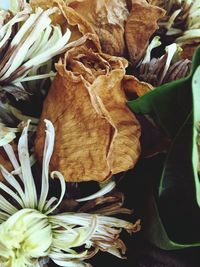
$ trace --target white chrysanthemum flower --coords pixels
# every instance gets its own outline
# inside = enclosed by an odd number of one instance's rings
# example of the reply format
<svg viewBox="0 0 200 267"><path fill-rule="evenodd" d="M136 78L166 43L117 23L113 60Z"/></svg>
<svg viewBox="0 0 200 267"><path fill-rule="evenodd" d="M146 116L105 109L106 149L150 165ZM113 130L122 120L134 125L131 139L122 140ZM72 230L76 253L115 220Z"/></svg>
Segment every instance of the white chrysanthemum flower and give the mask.
<svg viewBox="0 0 200 267"><path fill-rule="evenodd" d="M51 70L47 73L37 73L39 68L46 66L48 70L48 62L55 56L60 54L66 50L66 47L71 35L69 28L63 35L60 25L53 25L50 16L54 13L58 12L58 8L51 8L47 10L44 10L39 7L33 12L30 6L28 5L24 5L24 9L19 11L13 16L10 15L10 18L2 21L2 25L0 28L0 51L3 56L0 60L0 85L6 86L4 85L11 83L17 86L22 86L21 83L27 81L46 78L56 76Z"/></svg>
<svg viewBox="0 0 200 267"><path fill-rule="evenodd" d="M200 42L200 1L198 0L187 0L188 4L192 5L191 6L189 12L189 14L187 20L186 28L183 34L183 35L176 39L176 42L180 44L190 43L196 40L199 44Z"/></svg>
<svg viewBox="0 0 200 267"><path fill-rule="evenodd" d="M22 132L23 128L23 124L28 120L31 120L31 127L28 129L35 133L39 119L24 115L23 115L21 111L9 104L0 102L0 147L5 146L5 145L10 143L16 138L16 134ZM7 125L8 124L12 124L12 127Z"/></svg>
<svg viewBox="0 0 200 267"><path fill-rule="evenodd" d="M28 149L28 124L24 129L18 144L18 149L19 163L12 148L8 143L4 148L15 170L20 169L19 176L20 182L2 166L0 166L1 172L7 183L0 182L0 189L4 192L0 197L0 261L1 267L38 267L45 266L49 258L60 266L76 267L89 266L84 260L91 257L98 252L98 250L106 251L119 257L125 252L125 246L119 238L120 231L124 229L131 233L137 231L139 227L139 223L133 224L120 219L99 215L84 213L75 213L69 212L58 214L57 209L63 199L65 192L65 182L64 178L60 172L55 171L50 174L52 178L56 177L60 180L61 188L61 193L59 199L52 197L48 200L47 199L49 192L49 164L53 150L54 142L54 128L51 122L46 119L46 138L44 147L41 186L41 192L38 194L32 173ZM113 181L108 186L109 190L103 188L100 194L106 193L113 188ZM85 199L79 199L80 202ZM95 198L98 194L93 196Z"/></svg>
<svg viewBox="0 0 200 267"><path fill-rule="evenodd" d="M187 43L199 42L200 40L200 0L171 0L169 1L161 1L161 5L167 12L165 18L159 22L159 27L166 29L166 35L171 36L175 36L177 43L181 45Z"/></svg>

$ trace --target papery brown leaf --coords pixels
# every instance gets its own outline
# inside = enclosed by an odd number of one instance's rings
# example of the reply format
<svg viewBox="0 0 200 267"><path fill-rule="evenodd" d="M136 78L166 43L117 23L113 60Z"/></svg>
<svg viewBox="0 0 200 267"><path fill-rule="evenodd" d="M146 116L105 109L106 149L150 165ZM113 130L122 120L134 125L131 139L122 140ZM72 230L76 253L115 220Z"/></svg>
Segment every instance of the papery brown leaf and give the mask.
<svg viewBox="0 0 200 267"><path fill-rule="evenodd" d="M102 51L111 55L116 55L120 56L124 55L125 51L124 32L125 23L128 17L128 11L127 6L125 0L117 0L119 1L111 0L85 0L79 1L75 0L70 2L69 6L73 8L77 13L82 16L91 24L99 38L102 46Z"/></svg>
<svg viewBox="0 0 200 267"><path fill-rule="evenodd" d="M126 105L126 98L122 86L122 81L125 74L126 60L121 58L113 57L88 49L87 45L83 45L72 49L66 53L66 57L57 64L57 68L58 74L54 80L49 93L45 101L40 123L38 129L36 144L36 153L41 161L44 138L43 129L43 120L48 119L52 121L54 125L56 134L55 141L55 148L50 166L52 170L59 170L64 174L66 181L86 181L91 180L102 181L108 178L113 174L127 170L134 166L140 154L140 145L139 141L140 133L140 126L134 115L130 111Z"/></svg>
<svg viewBox="0 0 200 267"><path fill-rule="evenodd" d="M83 14L80 14L75 10L69 6L68 5L68 1L59 0L55 0L62 13L70 26L72 26L75 28L68 27L71 29L72 33L72 40L75 40L82 35L89 33L91 33L95 34L95 32L93 28L84 17ZM70 0L69 3L71 2Z"/></svg>
<svg viewBox="0 0 200 267"><path fill-rule="evenodd" d="M153 86L151 84L144 82L143 82L139 80L134 76L130 75L125 75L123 81L124 89L127 96L129 100L131 100L136 96L140 97L149 92L152 90L153 90Z"/></svg>
<svg viewBox="0 0 200 267"><path fill-rule="evenodd" d="M156 6L151 5L146 2L146 0L132 0L132 8L125 27L125 37L127 46L129 53L130 59L133 64L135 64L142 58L149 43L149 40L152 35L158 28L157 21L164 16L166 12L162 9Z"/></svg>
<svg viewBox="0 0 200 267"><path fill-rule="evenodd" d="M111 174L106 161L107 148L109 145L109 137L111 133L111 128L104 118L100 118L91 105L90 98L81 77L77 77L70 72L61 71L62 65L59 65L60 73L55 79L45 102L41 119L46 118L51 120L54 125L56 134L55 147L51 163L51 169L58 170L62 172L67 181L76 181L96 179L102 180ZM36 144L36 150L37 154L41 159L44 138L41 132L44 126L40 122ZM97 154L99 159L95 159Z"/></svg>

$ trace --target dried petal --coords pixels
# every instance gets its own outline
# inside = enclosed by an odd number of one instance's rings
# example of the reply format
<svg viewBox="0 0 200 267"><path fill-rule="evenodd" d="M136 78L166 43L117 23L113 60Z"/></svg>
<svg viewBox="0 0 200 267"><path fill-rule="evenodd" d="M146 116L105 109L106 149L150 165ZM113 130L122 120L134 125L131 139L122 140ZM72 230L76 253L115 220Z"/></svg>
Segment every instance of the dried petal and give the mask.
<svg viewBox="0 0 200 267"><path fill-rule="evenodd" d="M150 84L139 80L134 76L130 75L126 75L123 80L124 86L124 88L125 92L129 99L133 98L135 95L140 97L141 96L149 92L153 89L153 86Z"/></svg>
<svg viewBox="0 0 200 267"><path fill-rule="evenodd" d="M41 160L44 136L43 131L44 126L42 122L43 118L51 119L55 127L56 134L55 147L51 163L51 169L58 169L63 173L67 181L85 181L92 180L103 181L113 174L127 170L134 166L138 158L140 151L139 139L140 133L140 128L136 119L126 106L126 98L122 86L122 81L125 74L125 67L127 63L124 59L113 57L88 49L87 44L71 49L66 55L65 59L57 64L58 74L54 80L48 96L45 102L40 124L38 130L36 144L36 151L38 156Z"/></svg>
<svg viewBox="0 0 200 267"><path fill-rule="evenodd" d="M52 18L54 23L58 23L64 28L68 27L72 32L72 40L76 40L86 33L95 33L98 35L102 48L103 52L107 53L111 55L116 55L120 56L124 55L125 51L124 31L125 23L127 19L129 14L126 3L126 0L121 0L117 1L113 0L65 0L67 1L59 0L52 1L42 0L43 1L36 0L32 0L30 4L34 7L40 6L46 9L52 7L56 2L62 13L58 16ZM62 19L64 17L66 21Z"/></svg>
<svg viewBox="0 0 200 267"><path fill-rule="evenodd" d="M107 1L109 0L86 0L80 1L74 0L76 1L71 1L70 5L73 9L87 20L91 24L94 29L100 40L103 52L107 53L111 55L116 55L120 56L124 55L125 50L124 35L124 31L125 23L128 17L128 11L125 0L119 0L117 1L113 0Z"/></svg>
<svg viewBox="0 0 200 267"><path fill-rule="evenodd" d="M149 40L152 35L158 28L157 21L165 15L165 11L159 7L148 4L145 0L132 0L132 8L126 24L125 31L125 36L128 49L131 62L135 64L139 61L144 54L149 43Z"/></svg>

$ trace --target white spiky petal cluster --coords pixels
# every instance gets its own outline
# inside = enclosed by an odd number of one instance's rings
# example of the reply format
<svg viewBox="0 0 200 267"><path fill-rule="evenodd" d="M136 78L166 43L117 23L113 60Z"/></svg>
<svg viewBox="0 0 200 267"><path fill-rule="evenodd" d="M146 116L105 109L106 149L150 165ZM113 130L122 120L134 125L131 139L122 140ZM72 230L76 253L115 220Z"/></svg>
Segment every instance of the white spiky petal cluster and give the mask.
<svg viewBox="0 0 200 267"><path fill-rule="evenodd" d="M119 238L119 234L122 229L126 229L130 233L136 230L134 224L116 218L86 213L67 213L57 214L57 209L63 199L65 192L65 182L64 178L60 172L55 171L50 174L52 178L57 177L60 181L61 187L61 191L59 199L52 197L48 200L47 199L49 192L49 164L53 150L54 144L54 128L51 122L46 119L46 136L43 157L41 184L41 191L39 197L32 173L28 149L28 133L29 121L23 131L18 144L18 149L19 163L10 144L6 144L4 148L14 168L18 173L20 181L18 181L14 175L10 173L2 166L0 166L1 172L8 185L0 182L0 189L8 196L0 195L0 259L1 267L38 267L45 266L49 258L60 266L76 267L89 266L84 260L91 257L98 252L99 249L121 257L120 251L124 252L125 248L124 244ZM108 186L110 191L113 187L113 181ZM107 193L108 190L103 189L103 193ZM83 198L78 201L84 201ZM78 252L75 248L79 248Z"/></svg>
<svg viewBox="0 0 200 267"><path fill-rule="evenodd" d="M187 24L187 28L184 32L182 36L176 39L176 42L181 44L189 42L190 44L192 41L198 40L196 41L200 42L200 1L198 0L184 0L189 3L187 4L190 5L191 5L188 17Z"/></svg>
<svg viewBox="0 0 200 267"><path fill-rule="evenodd" d="M166 35L172 35L179 36L176 40L177 43L181 45L187 43L195 42L199 42L200 38L200 1L198 0L171 0L167 1L163 1L163 8L166 9L168 18L167 21L162 21L158 24L163 27L167 29ZM183 11L184 12L188 13L184 28L176 27L174 24L177 18L182 15Z"/></svg>
<svg viewBox="0 0 200 267"><path fill-rule="evenodd" d="M69 40L71 33L69 29L63 35L60 25L54 26L51 22L50 15L58 11L58 8L51 8L45 11L39 7L33 12L30 8L27 7L21 11L17 12L15 16L10 19L0 27L0 51L4 48L12 34L12 32L14 25L19 25L19 29L13 38L4 56L0 61L0 83L5 83L11 82L17 84L27 80L26 76L31 73L33 77L29 77L29 80L38 78L39 79L45 78L51 76L52 74L47 73L37 76L37 69L46 63L55 56L61 53L65 50L65 46Z"/></svg>

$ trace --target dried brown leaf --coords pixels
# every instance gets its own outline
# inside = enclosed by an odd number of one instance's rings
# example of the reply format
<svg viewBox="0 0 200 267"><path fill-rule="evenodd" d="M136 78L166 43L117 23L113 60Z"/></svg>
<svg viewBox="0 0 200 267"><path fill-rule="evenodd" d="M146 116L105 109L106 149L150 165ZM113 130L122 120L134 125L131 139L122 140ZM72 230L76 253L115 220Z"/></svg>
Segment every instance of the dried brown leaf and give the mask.
<svg viewBox="0 0 200 267"><path fill-rule="evenodd" d="M166 12L162 9L156 6L151 5L146 2L146 0L132 0L132 8L126 24L125 31L125 37L127 46L129 53L130 59L133 64L135 64L142 58L149 43L149 40L152 35L158 28L157 21L164 16Z"/></svg>
<svg viewBox="0 0 200 267"><path fill-rule="evenodd" d="M79 1L75 0L70 2L70 6L78 13L82 16L91 24L94 29L100 40L103 52L107 53L111 55L116 55L120 56L124 55L125 50L124 33L125 22L126 22L128 15L128 11L125 0L117 0L119 1L111 0L85 0Z"/></svg>
<svg viewBox="0 0 200 267"><path fill-rule="evenodd" d="M134 166L140 154L140 146L139 142L140 132L140 126L134 115L130 111L126 105L126 98L122 86L122 81L125 74L126 60L121 58L113 57L88 49L87 45L83 45L72 49L66 53L66 57L57 64L57 68L58 74L53 82L52 86L45 102L40 124L38 130L36 144L36 152L41 161L42 150L44 140L43 127L43 119L48 119L52 121L56 130L55 148L51 162L51 169L60 171L64 174L66 181L86 181L91 180L102 181L108 178L113 174L127 170Z"/></svg>
<svg viewBox="0 0 200 267"><path fill-rule="evenodd" d="M134 76L130 75L126 75L123 80L124 88L125 92L129 99L130 101L133 97L138 96L142 96L147 93L151 91L153 88L154 87L150 84L145 82L143 82L139 80Z"/></svg>

